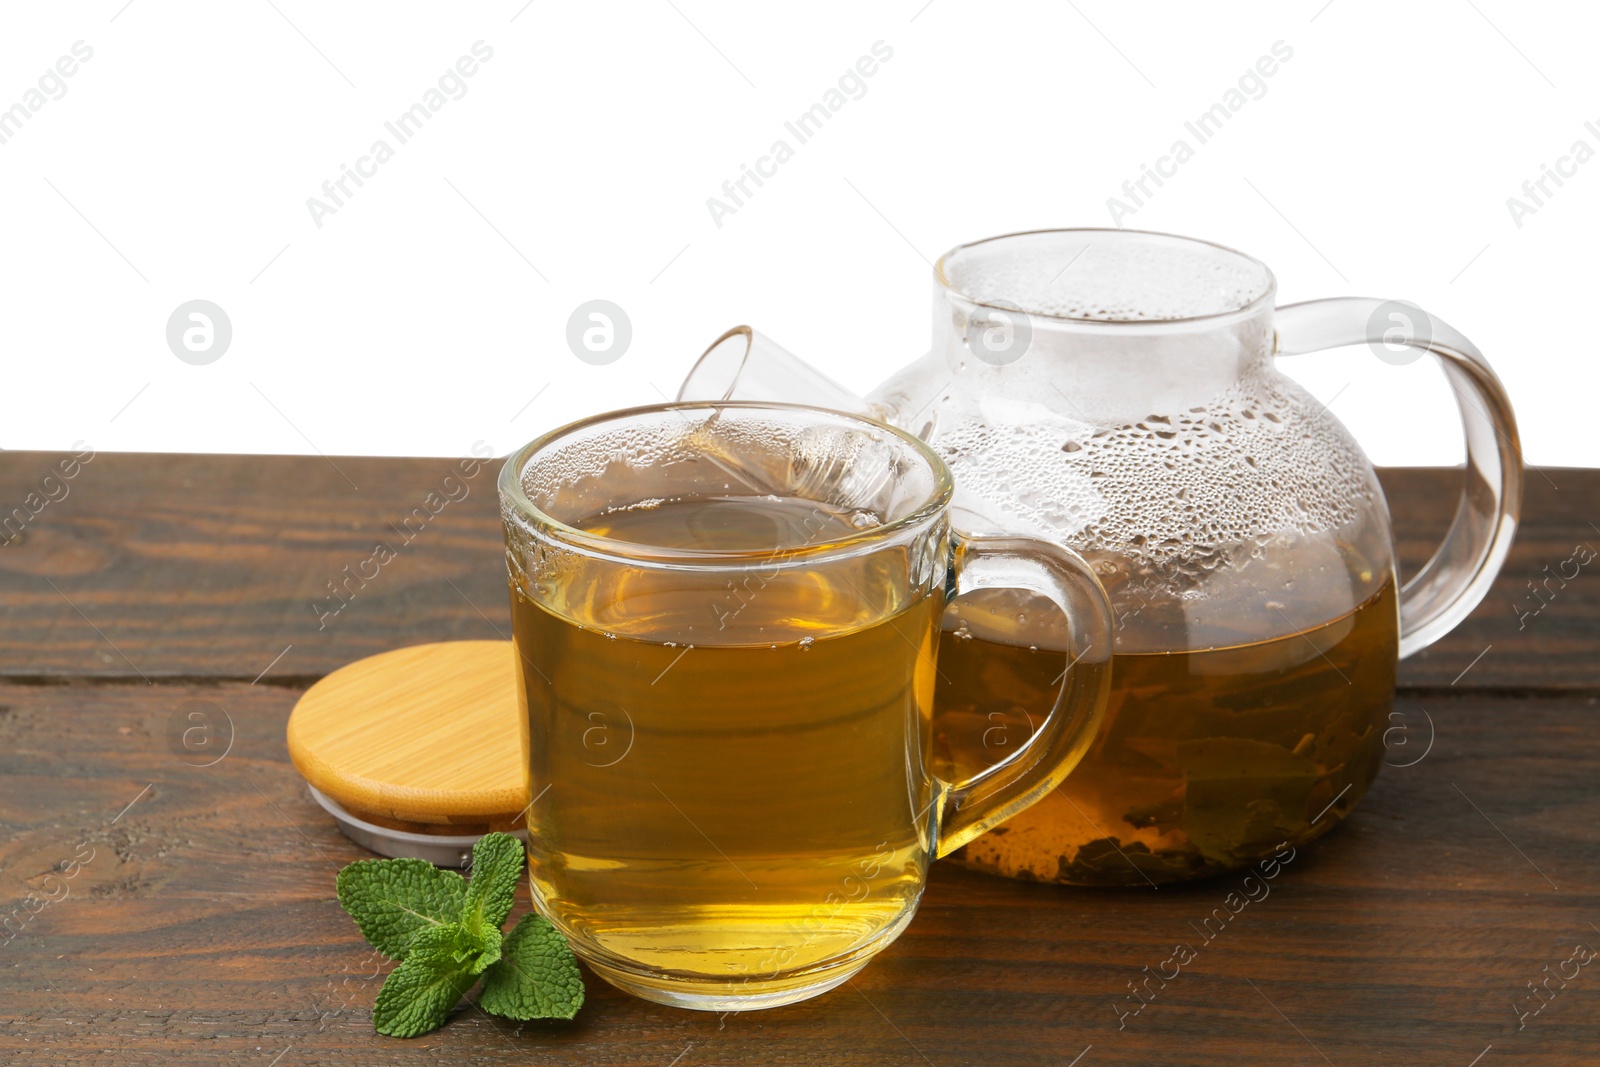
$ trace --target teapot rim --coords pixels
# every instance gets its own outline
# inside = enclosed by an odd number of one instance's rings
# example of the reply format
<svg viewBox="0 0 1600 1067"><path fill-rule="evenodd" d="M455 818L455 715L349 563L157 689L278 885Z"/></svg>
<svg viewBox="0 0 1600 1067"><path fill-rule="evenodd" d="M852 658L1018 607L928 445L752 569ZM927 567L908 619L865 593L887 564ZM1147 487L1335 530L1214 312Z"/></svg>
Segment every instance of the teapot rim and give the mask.
<svg viewBox="0 0 1600 1067"><path fill-rule="evenodd" d="M1275 306L1277 279L1270 267L1259 259L1220 242L1161 231L1108 227L1047 227L994 235L955 245L942 254L933 265L935 283L950 301L972 306L1011 312L1022 311L1033 319L1066 324L1081 329L1149 330L1153 331L1200 326L1211 328L1250 318ZM957 255L985 245L1022 238L1067 234L1096 234L1115 235L1118 240L1128 237L1151 237L1184 244L1205 246L1237 258L1259 268L1265 279L1262 291L1248 302L1238 307L1196 315L1165 318L1106 318L1068 315L1028 308L973 297L951 280L946 266Z"/></svg>

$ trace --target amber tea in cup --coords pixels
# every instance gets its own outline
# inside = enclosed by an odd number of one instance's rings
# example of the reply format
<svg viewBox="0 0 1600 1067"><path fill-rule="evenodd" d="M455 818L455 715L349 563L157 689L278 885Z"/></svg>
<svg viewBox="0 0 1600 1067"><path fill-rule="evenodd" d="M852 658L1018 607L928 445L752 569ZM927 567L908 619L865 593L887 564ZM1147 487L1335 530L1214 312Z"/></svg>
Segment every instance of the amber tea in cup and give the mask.
<svg viewBox="0 0 1600 1067"><path fill-rule="evenodd" d="M962 539L948 528L950 477L942 461L908 434L854 416L784 405L690 404L621 411L556 431L514 455L500 479L522 697L529 721L531 880L535 902L597 973L619 987L656 1002L718 1010L771 1006L810 997L847 979L896 936L914 916L929 862L1036 800L1059 783L1088 745L1105 698L1110 619L1103 592L1083 561L1055 546L1025 538ZM1080 661L1033 742L1012 761L953 784L930 771L932 708L945 589L1014 586L1051 599L1065 612Z"/></svg>

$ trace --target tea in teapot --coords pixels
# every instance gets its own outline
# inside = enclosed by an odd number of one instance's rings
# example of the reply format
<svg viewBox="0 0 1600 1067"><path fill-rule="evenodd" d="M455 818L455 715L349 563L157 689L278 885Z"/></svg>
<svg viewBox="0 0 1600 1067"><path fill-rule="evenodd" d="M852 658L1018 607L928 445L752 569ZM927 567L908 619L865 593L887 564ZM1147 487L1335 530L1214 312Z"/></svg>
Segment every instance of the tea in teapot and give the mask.
<svg viewBox="0 0 1600 1067"><path fill-rule="evenodd" d="M727 333L705 353L682 387L682 399L786 400L864 413L916 433L944 457L957 479L956 513L964 530L1050 537L1091 562L1116 612L1111 701L1094 743L1057 791L965 847L969 865L1016 877L1090 885L1152 884L1219 873L1314 839L1340 821L1363 796L1379 769L1398 660L1446 634L1481 600L1511 545L1520 497L1520 454L1512 408L1492 370L1465 336L1409 304L1350 297L1276 307L1274 275L1257 259L1199 240L1125 230L1054 230L997 237L952 249L935 265L934 348L862 400L746 327ZM1278 369L1277 359L1315 350L1363 343L1434 353L1459 399L1467 446L1466 488L1453 525L1436 556L1402 587L1397 578L1386 498L1363 451L1328 409ZM937 751L957 775L1007 758L1047 715L1070 664L1030 614L1050 607L983 590L954 601L943 618L935 719Z"/></svg>
<svg viewBox="0 0 1600 1067"><path fill-rule="evenodd" d="M1351 809L1377 773L1394 688L1398 616L1392 577L1360 604L1315 627L1284 635L1200 649L1157 651L1160 633L1141 633L1137 622L1118 631L1110 703L1094 745L1063 786L1031 808L966 847L965 858L971 865L1009 875L1089 885L1152 884L1231 869L1304 841ZM1042 722L1060 685L1062 658L997 636L978 637L960 622L942 631L935 722L954 773L965 774L1007 754ZM956 605L950 614L982 618L983 610Z"/></svg>

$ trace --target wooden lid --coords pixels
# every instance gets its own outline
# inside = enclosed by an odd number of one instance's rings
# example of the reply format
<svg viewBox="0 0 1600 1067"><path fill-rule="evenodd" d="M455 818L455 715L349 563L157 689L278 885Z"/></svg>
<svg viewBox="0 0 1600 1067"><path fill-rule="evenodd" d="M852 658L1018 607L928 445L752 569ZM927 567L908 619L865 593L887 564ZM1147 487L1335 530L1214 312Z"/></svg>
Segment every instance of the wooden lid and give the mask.
<svg viewBox="0 0 1600 1067"><path fill-rule="evenodd" d="M292 709L287 731L288 749L297 769L313 787L369 821L448 826L507 827L528 804L527 728L519 706L513 645L505 641L461 641L421 645L387 652L348 664L311 686Z"/></svg>

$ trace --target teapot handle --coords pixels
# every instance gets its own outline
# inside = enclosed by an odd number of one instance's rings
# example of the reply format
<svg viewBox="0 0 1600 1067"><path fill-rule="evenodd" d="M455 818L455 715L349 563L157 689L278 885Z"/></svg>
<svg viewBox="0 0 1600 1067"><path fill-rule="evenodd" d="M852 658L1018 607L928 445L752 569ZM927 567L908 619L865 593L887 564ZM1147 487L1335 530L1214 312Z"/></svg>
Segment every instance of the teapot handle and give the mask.
<svg viewBox="0 0 1600 1067"><path fill-rule="evenodd" d="M1403 302L1351 297L1315 300L1277 308L1276 354L1285 356L1366 343L1398 354L1384 359L1398 364L1411 361L1426 351L1436 355L1457 399L1466 439L1466 478L1458 509L1444 540L1428 562L1403 586L1400 596L1400 655L1403 659L1433 643L1456 626L1485 597L1509 551L1518 520L1522 487L1521 451L1515 417L1502 384L1477 348L1463 334L1419 308Z"/></svg>

